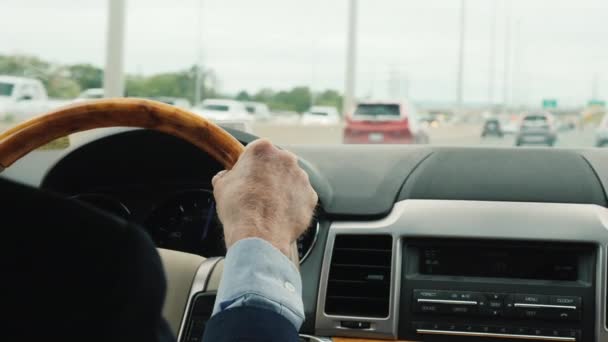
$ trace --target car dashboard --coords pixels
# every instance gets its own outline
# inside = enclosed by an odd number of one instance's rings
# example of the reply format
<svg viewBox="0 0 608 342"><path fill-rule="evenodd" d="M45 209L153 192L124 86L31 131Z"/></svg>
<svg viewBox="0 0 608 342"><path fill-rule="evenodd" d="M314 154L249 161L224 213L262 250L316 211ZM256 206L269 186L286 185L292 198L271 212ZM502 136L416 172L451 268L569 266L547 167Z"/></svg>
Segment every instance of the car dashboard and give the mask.
<svg viewBox="0 0 608 342"><path fill-rule="evenodd" d="M303 341L347 341L339 338L414 341L608 341L607 278L608 215L605 188L608 183L608 155L599 150L454 148L422 146L284 146L301 157L301 162L320 198L319 210L307 233L299 242L306 319L301 330ZM141 224L159 247L206 256L192 283L185 312L177 332L179 341L196 341L209 316L215 293L208 283L225 252L220 224L216 217L210 181L221 165L183 141L148 130L116 130L78 140L68 150L34 152L6 171L3 176L63 194ZM228 131L245 144L256 137L234 130Z"/></svg>

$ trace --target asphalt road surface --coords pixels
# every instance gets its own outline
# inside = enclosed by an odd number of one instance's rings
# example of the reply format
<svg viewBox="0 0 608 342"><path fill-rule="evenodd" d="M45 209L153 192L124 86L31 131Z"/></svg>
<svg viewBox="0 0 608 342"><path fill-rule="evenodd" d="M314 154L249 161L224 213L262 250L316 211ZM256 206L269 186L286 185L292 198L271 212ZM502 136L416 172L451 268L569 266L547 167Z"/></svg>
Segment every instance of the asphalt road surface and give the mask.
<svg viewBox="0 0 608 342"><path fill-rule="evenodd" d="M300 144L341 144L343 127L339 125L333 126L319 126L285 125L265 123L255 123L252 128L254 135L268 138L279 145ZM454 146L515 146L515 135L507 135L501 138L495 137L481 138L481 125L445 125L429 130L431 145ZM556 147L576 148L587 147L593 147L595 142L593 128L587 128L583 130L573 130L558 133ZM0 133L12 125L0 123Z"/></svg>
<svg viewBox="0 0 608 342"><path fill-rule="evenodd" d="M506 135L502 138L496 137L488 137L482 138L480 134L481 130L480 128L476 134L471 134L454 138L444 134L431 134L431 143L434 144L444 145L487 146L505 146L503 147L515 146L515 135ZM555 147L572 148L594 147L595 143L595 134L594 129L589 128L583 131L577 130L558 132L557 139ZM542 145L529 145L532 146L544 146Z"/></svg>

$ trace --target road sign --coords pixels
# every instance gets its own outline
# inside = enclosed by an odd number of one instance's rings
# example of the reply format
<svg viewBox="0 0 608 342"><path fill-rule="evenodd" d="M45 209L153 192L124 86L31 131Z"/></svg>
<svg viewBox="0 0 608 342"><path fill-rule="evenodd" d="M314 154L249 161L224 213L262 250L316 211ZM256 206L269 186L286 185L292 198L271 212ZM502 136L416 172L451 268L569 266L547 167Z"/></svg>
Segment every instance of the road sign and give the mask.
<svg viewBox="0 0 608 342"><path fill-rule="evenodd" d="M590 107L605 107L606 103L605 101L601 100L589 100L587 105Z"/></svg>
<svg viewBox="0 0 608 342"><path fill-rule="evenodd" d="M553 109L557 108L557 103L558 105L557 99L543 99L542 103L542 107L545 109Z"/></svg>

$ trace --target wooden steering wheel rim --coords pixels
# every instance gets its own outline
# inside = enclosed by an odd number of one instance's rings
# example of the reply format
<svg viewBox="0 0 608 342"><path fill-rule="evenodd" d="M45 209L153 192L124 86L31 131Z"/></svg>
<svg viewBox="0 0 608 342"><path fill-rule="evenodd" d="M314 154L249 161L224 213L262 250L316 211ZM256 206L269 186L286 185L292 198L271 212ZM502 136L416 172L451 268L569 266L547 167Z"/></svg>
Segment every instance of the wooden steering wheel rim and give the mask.
<svg viewBox="0 0 608 342"><path fill-rule="evenodd" d="M134 127L145 128L162 132L184 139L210 155L227 169L232 168L244 150L244 146L230 134L212 122L189 111L163 103L151 100L130 98L115 98L89 101L66 106L26 121L0 134L0 172L28 153L56 139L74 133L98 128L111 127ZM299 262L297 244L293 242L290 258L298 268Z"/></svg>
<svg viewBox="0 0 608 342"><path fill-rule="evenodd" d="M208 120L189 111L163 103L151 100L130 98L116 98L89 101L66 106L24 122L0 134L0 171L8 167L28 153L56 139L74 133L98 128L111 127L134 127L145 128L162 132L184 139L207 153L219 162L227 169L231 169L238 159L244 148L242 144L220 127Z"/></svg>

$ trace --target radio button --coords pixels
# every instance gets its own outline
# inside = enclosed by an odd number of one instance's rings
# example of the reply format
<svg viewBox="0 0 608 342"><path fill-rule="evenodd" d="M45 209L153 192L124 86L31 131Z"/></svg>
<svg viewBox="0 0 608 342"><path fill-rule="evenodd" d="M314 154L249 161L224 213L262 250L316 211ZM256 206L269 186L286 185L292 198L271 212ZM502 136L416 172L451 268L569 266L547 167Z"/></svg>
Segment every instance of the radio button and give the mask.
<svg viewBox="0 0 608 342"><path fill-rule="evenodd" d="M575 306L578 308L580 308L582 302L582 298L580 297L564 296L551 296L549 300L549 304L551 305L566 306Z"/></svg>
<svg viewBox="0 0 608 342"><path fill-rule="evenodd" d="M473 325L468 324L462 326L463 330L463 331L468 332L477 332L477 327Z"/></svg>
<svg viewBox="0 0 608 342"><path fill-rule="evenodd" d="M502 301L499 301L491 300L487 303L487 307L493 309L502 309L503 307L504 306Z"/></svg>
<svg viewBox="0 0 608 342"><path fill-rule="evenodd" d="M545 334L545 333L544 329L536 328L534 328L530 330L530 334L532 335L539 336L544 336Z"/></svg>
<svg viewBox="0 0 608 342"><path fill-rule="evenodd" d="M504 312L500 309L483 308L481 309L480 310L480 314L484 316L495 317L499 317L503 316Z"/></svg>
<svg viewBox="0 0 608 342"><path fill-rule="evenodd" d="M475 306L465 305L449 305L451 306L447 307L447 312L452 314L461 315L466 315L475 314L477 311Z"/></svg>
<svg viewBox="0 0 608 342"><path fill-rule="evenodd" d="M515 296L515 303L530 304L548 304L549 300L548 296L542 295L517 294Z"/></svg>
<svg viewBox="0 0 608 342"><path fill-rule="evenodd" d="M540 309L516 309L517 315L518 317L528 319L540 319L545 318L544 315L544 311Z"/></svg>
<svg viewBox="0 0 608 342"><path fill-rule="evenodd" d="M432 323L429 325L429 329L432 330L443 330L444 328L444 324L436 323Z"/></svg>
<svg viewBox="0 0 608 342"><path fill-rule="evenodd" d="M504 300L505 296L504 294L488 293L490 294L486 294L486 296L487 300L492 301L500 301L502 302Z"/></svg>
<svg viewBox="0 0 608 342"><path fill-rule="evenodd" d="M477 300L477 295L474 293L459 293L459 300L468 301L472 301Z"/></svg>
<svg viewBox="0 0 608 342"><path fill-rule="evenodd" d="M426 303L416 303L414 307L415 312L426 313L442 313L442 307L444 307L440 304Z"/></svg>
<svg viewBox="0 0 608 342"><path fill-rule="evenodd" d="M578 310L558 310L552 309L547 311L545 314L546 318L552 320L558 320L565 321L580 320L581 318L581 312Z"/></svg>
<svg viewBox="0 0 608 342"><path fill-rule="evenodd" d="M341 326L346 328L355 329L370 329L371 325L371 323L370 322L356 321L341 321Z"/></svg>
<svg viewBox="0 0 608 342"><path fill-rule="evenodd" d="M496 332L496 328L495 327L482 325L477 327L477 332L488 333L494 333Z"/></svg>
<svg viewBox="0 0 608 342"><path fill-rule="evenodd" d="M424 290L414 290L414 299L448 299L447 297L447 293L446 291Z"/></svg>
<svg viewBox="0 0 608 342"><path fill-rule="evenodd" d="M512 334L514 331L514 329L509 327L498 327L496 331L496 333L501 334Z"/></svg>
<svg viewBox="0 0 608 342"><path fill-rule="evenodd" d="M525 327L518 327L513 329L513 333L519 335L531 335L532 333L532 329Z"/></svg>

